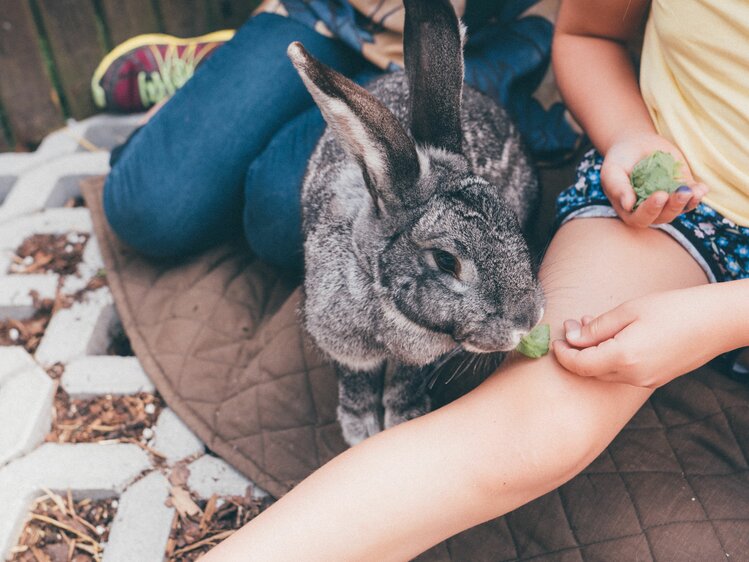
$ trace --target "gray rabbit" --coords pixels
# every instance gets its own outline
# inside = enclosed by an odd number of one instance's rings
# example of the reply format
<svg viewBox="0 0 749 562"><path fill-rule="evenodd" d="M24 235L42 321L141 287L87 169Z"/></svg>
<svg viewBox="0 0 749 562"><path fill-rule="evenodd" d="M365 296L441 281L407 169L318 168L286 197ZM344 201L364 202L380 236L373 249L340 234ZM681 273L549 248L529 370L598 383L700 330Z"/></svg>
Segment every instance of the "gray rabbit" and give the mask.
<svg viewBox="0 0 749 562"><path fill-rule="evenodd" d="M405 72L387 74L364 89L317 61L298 42L289 45L288 55L329 125L310 160L302 191L305 266L303 323L318 346L335 362L339 377L339 419L346 442L353 445L381 430L426 413L430 407L426 385L434 362L454 350L483 353L511 350L541 318L544 300L521 228L526 223L538 197L538 182L517 132L504 110L478 91L463 87L463 28L448 0L405 0Z"/></svg>

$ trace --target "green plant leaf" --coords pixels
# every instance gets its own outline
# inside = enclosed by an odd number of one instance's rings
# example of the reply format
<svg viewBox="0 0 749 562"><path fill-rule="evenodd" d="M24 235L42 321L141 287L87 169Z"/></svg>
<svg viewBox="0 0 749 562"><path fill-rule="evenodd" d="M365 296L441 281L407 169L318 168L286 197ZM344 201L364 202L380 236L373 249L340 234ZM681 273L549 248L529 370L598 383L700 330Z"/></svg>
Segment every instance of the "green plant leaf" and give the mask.
<svg viewBox="0 0 749 562"><path fill-rule="evenodd" d="M637 196L636 208L652 194L658 191L673 193L684 182L680 180L680 170L681 164L669 153L661 151L655 151L647 157L639 161L634 167L630 176L630 182Z"/></svg>
<svg viewBox="0 0 749 562"><path fill-rule="evenodd" d="M547 354L549 350L550 340L550 326L547 324L542 324L537 326L525 336L521 340L516 349L520 353L527 357L535 359L543 356Z"/></svg>

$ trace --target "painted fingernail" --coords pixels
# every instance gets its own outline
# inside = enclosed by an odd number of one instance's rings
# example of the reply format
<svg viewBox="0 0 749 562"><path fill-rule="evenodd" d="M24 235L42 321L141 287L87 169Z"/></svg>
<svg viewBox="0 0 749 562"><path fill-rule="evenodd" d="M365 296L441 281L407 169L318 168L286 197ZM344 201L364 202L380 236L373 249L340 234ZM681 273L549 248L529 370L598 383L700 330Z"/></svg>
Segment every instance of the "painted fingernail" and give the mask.
<svg viewBox="0 0 749 562"><path fill-rule="evenodd" d="M565 335L568 340L578 340L581 336L581 327L580 323L575 320L568 320L564 322Z"/></svg>
<svg viewBox="0 0 749 562"><path fill-rule="evenodd" d="M690 187L686 185L680 185L676 191L676 193L687 193L692 194L692 191Z"/></svg>

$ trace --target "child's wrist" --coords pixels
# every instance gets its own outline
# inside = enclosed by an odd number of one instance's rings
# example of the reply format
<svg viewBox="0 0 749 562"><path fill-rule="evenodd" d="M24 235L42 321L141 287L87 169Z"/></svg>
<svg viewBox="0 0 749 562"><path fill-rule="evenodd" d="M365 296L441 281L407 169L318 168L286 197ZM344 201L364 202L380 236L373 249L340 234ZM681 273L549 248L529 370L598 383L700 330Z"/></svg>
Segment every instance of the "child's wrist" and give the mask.
<svg viewBox="0 0 749 562"><path fill-rule="evenodd" d="M745 279L726 283L728 291L730 289L730 297L726 298L726 306L724 310L729 310L733 317L732 342L732 349L749 346L749 279Z"/></svg>
<svg viewBox="0 0 749 562"><path fill-rule="evenodd" d="M743 347L749 346L749 293L749 280L734 281L714 284L704 287L705 297L709 299L708 312L710 319L705 333L715 337L716 355Z"/></svg>
<svg viewBox="0 0 749 562"><path fill-rule="evenodd" d="M619 129L614 132L602 143L604 146L598 147L600 152L604 155L613 147L616 145L634 141L639 142L645 141L649 138L657 139L659 136L652 125L636 125L623 129Z"/></svg>

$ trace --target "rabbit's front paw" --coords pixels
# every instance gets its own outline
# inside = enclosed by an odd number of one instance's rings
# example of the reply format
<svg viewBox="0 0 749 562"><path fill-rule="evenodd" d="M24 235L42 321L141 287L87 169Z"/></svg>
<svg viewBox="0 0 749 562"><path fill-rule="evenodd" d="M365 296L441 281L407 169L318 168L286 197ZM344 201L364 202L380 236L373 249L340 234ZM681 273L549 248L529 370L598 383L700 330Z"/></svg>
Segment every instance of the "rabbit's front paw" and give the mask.
<svg viewBox="0 0 749 562"><path fill-rule="evenodd" d="M425 395L417 401L405 405L397 403L385 404L384 425L386 429L415 418L429 412L431 408L431 403L429 397Z"/></svg>
<svg viewBox="0 0 749 562"><path fill-rule="evenodd" d="M338 418L342 431L344 439L349 446L353 446L381 431L380 422L375 412L366 412L362 414L353 413L338 407Z"/></svg>

